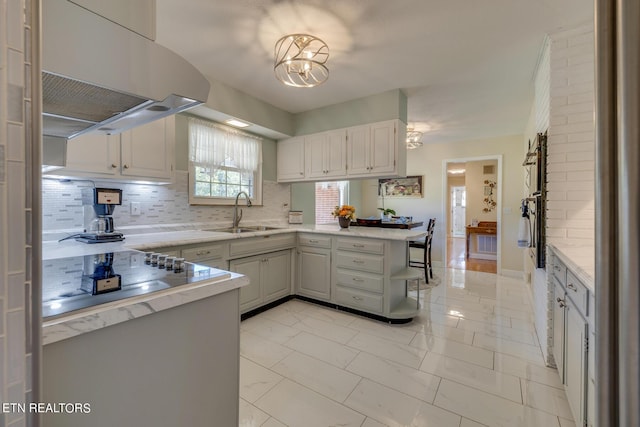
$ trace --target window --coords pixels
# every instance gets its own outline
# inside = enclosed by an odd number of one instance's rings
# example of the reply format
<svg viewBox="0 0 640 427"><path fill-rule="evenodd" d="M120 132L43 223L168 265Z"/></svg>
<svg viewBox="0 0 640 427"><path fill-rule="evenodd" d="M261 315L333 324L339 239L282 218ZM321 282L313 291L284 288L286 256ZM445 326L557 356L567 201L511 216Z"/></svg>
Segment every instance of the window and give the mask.
<svg viewBox="0 0 640 427"><path fill-rule="evenodd" d="M189 117L189 203L194 204L227 205L234 203L236 195L242 191L246 192L254 204L261 205L262 169L262 140L256 137L243 132L210 122Z"/></svg>
<svg viewBox="0 0 640 427"><path fill-rule="evenodd" d="M348 204L348 197L349 181L338 181L336 182L318 182L315 186L315 209L316 225L324 224L335 223L339 221L330 214L338 204L339 205Z"/></svg>

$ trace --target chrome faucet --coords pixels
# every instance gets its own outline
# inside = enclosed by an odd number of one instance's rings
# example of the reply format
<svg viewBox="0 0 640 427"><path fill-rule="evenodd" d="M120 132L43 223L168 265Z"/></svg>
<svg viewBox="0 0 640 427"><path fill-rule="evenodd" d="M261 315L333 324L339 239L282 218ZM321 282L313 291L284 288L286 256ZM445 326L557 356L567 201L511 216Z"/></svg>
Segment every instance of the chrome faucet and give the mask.
<svg viewBox="0 0 640 427"><path fill-rule="evenodd" d="M237 229L242 218L242 209L240 209L240 212L238 216L238 205L239 197L244 194L244 197L245 195L247 201L246 206L251 208L252 204L250 200L250 196L244 191L240 191L236 196L235 201L233 217L233 229Z"/></svg>

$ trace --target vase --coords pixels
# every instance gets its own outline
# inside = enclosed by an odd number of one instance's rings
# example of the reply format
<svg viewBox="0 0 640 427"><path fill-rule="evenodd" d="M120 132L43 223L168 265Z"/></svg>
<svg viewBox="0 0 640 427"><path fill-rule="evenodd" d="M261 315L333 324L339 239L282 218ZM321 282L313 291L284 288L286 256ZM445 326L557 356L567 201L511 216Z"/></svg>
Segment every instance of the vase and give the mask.
<svg viewBox="0 0 640 427"><path fill-rule="evenodd" d="M339 217L338 220L339 220L339 224L342 229L348 229L351 221L350 218L344 217Z"/></svg>

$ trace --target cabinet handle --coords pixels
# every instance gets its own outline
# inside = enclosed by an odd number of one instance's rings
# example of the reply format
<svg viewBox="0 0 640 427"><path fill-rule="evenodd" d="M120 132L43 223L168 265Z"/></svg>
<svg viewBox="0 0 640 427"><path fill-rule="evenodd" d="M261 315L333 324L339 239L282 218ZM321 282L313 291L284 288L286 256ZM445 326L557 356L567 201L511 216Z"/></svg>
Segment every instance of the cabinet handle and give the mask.
<svg viewBox="0 0 640 427"><path fill-rule="evenodd" d="M124 169L128 169L129 167L129 165L128 164L124 164L123 167Z"/></svg>
<svg viewBox="0 0 640 427"><path fill-rule="evenodd" d="M319 241L317 240L309 240L309 243L319 243Z"/></svg>
<svg viewBox="0 0 640 427"><path fill-rule="evenodd" d="M111 168L113 169L117 168L117 165L115 164L111 164Z"/></svg>
<svg viewBox="0 0 640 427"><path fill-rule="evenodd" d="M559 307L563 308L566 307L565 301L562 299L558 297L556 300L558 302L559 306Z"/></svg>
<svg viewBox="0 0 640 427"><path fill-rule="evenodd" d="M357 282L364 282L364 279L358 278L352 278L352 281Z"/></svg>
<svg viewBox="0 0 640 427"><path fill-rule="evenodd" d="M302 176L305 174L302 172L298 173Z"/></svg>
<svg viewBox="0 0 640 427"><path fill-rule="evenodd" d="M364 248L364 245L362 244L352 244L352 247L357 248Z"/></svg>
<svg viewBox="0 0 640 427"><path fill-rule="evenodd" d="M351 296L354 297L352 298L358 301L362 301L364 299L361 297L355 296Z"/></svg>
<svg viewBox="0 0 640 427"><path fill-rule="evenodd" d="M210 251L208 250L204 251L200 251L196 252L197 257L198 256L211 254L210 253Z"/></svg>
<svg viewBox="0 0 640 427"><path fill-rule="evenodd" d="M576 286L572 283L569 283L567 286L567 287L575 292L579 291L578 290Z"/></svg>
<svg viewBox="0 0 640 427"><path fill-rule="evenodd" d="M358 264L364 264L364 261L363 260L355 259L351 262Z"/></svg>
<svg viewBox="0 0 640 427"><path fill-rule="evenodd" d="M554 270L559 271L561 270L559 266L558 265L554 265Z"/></svg>

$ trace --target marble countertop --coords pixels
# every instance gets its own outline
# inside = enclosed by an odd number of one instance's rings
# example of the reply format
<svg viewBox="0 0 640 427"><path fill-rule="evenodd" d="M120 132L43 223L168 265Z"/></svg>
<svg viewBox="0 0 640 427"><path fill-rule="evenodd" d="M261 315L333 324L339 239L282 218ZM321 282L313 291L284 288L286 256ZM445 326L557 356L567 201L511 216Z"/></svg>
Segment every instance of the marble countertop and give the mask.
<svg viewBox="0 0 640 427"><path fill-rule="evenodd" d="M404 241L418 239L426 235L426 230L416 230L357 227L341 230L338 225L291 225L267 231L246 232L237 234L222 232L187 229L135 234L125 234L125 240L120 242L89 244L69 240L61 241L43 241L43 261L62 258L91 255L135 249L143 251L164 246L174 246L232 240L272 234L299 232L325 234L329 235ZM168 289L76 311L43 322L43 344L49 344L112 325L236 289L249 284L249 279L245 276L232 272L210 280Z"/></svg>
<svg viewBox="0 0 640 427"><path fill-rule="evenodd" d="M593 245L582 245L558 242L548 244L563 262L591 292L595 292L595 249Z"/></svg>
<svg viewBox="0 0 640 427"><path fill-rule="evenodd" d="M333 235L343 237L355 237L405 241L419 239L426 235L426 230L393 229L368 227L351 227L347 229L340 229L338 225L291 225L272 230L237 233L233 233L198 230L185 230L135 234L125 234L125 240L121 242L90 244L82 243L72 240L43 242L42 251L44 260L83 255L91 255L108 252L117 252L130 249L147 250L164 246L176 246L239 239L272 234L279 234L295 232L303 232Z"/></svg>
<svg viewBox="0 0 640 427"><path fill-rule="evenodd" d="M112 302L82 310L75 311L43 322L42 339L44 345L53 343L85 333L175 307L233 290L249 284L249 279L245 276L230 272L228 274L215 277L210 280L203 281Z"/></svg>

